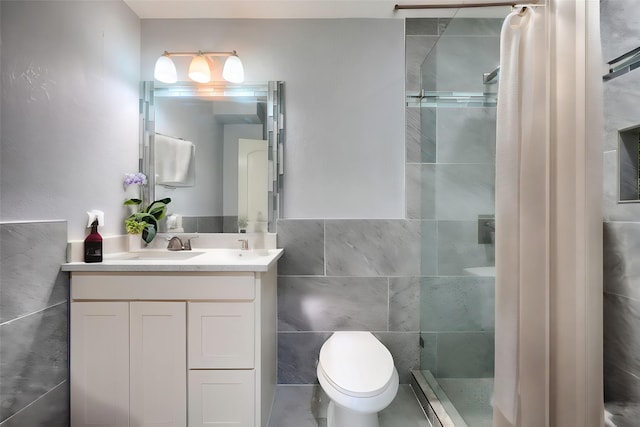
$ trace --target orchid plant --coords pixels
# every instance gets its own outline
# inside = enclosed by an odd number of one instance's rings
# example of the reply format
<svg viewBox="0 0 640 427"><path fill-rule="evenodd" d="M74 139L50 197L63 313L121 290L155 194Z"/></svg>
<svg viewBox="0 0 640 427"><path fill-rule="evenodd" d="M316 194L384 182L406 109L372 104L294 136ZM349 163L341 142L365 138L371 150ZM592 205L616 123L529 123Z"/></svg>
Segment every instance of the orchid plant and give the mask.
<svg viewBox="0 0 640 427"><path fill-rule="evenodd" d="M158 229L158 221L162 219L166 216L167 208L167 204L171 202L171 198L166 198L152 202L145 208L141 199L135 198L131 198L124 202L124 206L134 206L138 210L125 219L125 227L128 234L141 234L142 239L149 244L156 236ZM126 174L123 184L125 189L132 185L147 185L147 177L142 173L135 173L133 174Z"/></svg>

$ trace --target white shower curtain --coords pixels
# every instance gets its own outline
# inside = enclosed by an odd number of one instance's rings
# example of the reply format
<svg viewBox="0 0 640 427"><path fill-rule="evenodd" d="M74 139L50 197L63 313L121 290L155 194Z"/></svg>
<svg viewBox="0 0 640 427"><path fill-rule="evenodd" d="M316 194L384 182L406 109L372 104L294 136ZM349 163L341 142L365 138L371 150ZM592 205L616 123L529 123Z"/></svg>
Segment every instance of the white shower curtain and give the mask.
<svg viewBox="0 0 640 427"><path fill-rule="evenodd" d="M494 427L599 427L603 425L602 350L602 135L601 64L599 30L599 0L546 0L536 7L510 14L505 20L501 35L501 64L497 119L496 166L496 285Z"/></svg>
<svg viewBox="0 0 640 427"><path fill-rule="evenodd" d="M548 177L547 162L548 152L546 119L546 79L545 70L544 17L532 8L517 9L505 19L501 34L500 81L497 112L496 169L496 342L495 347L494 426L517 425L520 409L521 362L530 355L525 348L535 325L536 319L544 320L547 280L547 233ZM527 334L520 333L526 326Z"/></svg>

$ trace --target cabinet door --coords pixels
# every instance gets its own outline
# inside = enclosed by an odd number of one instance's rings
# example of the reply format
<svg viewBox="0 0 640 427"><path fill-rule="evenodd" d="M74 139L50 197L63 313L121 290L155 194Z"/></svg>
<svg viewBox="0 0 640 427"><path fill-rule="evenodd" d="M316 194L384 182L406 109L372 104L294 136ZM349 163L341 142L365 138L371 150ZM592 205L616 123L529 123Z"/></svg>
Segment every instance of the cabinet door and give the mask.
<svg viewBox="0 0 640 427"><path fill-rule="evenodd" d="M240 427L255 427L255 400L254 393L255 377L254 370L190 370L189 375L189 427L207 427L213 425L221 427L227 426Z"/></svg>
<svg viewBox="0 0 640 427"><path fill-rule="evenodd" d="M186 426L186 304L182 302L130 302L130 352L131 372L130 376L131 402L130 427L181 427Z"/></svg>
<svg viewBox="0 0 640 427"><path fill-rule="evenodd" d="M71 427L127 427L129 423L129 304L125 302L73 302L71 304L70 359Z"/></svg>
<svg viewBox="0 0 640 427"><path fill-rule="evenodd" d="M188 360L190 369L229 369L244 368L249 369L254 367L254 304L250 302L210 302L204 303L194 302L188 304Z"/></svg>

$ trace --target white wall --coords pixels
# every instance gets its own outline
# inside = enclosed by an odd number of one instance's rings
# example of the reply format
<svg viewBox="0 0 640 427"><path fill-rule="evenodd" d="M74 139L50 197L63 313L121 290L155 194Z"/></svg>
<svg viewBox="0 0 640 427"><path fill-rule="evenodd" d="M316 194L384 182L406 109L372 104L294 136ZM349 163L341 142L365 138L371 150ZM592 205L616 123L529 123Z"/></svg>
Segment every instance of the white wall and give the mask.
<svg viewBox="0 0 640 427"><path fill-rule="evenodd" d="M138 171L138 124L140 21L124 3L111 1L1 1L2 48L1 55L2 77L0 177L0 217L2 221L23 220L68 219L70 239L83 239L86 232L86 209L100 209L106 212L106 224L102 231L104 235L123 234L124 229L122 221L127 211L121 204L126 197L122 185L123 173Z"/></svg>
<svg viewBox="0 0 640 427"><path fill-rule="evenodd" d="M284 80L286 100L285 199L284 218L404 218L404 33L402 20L386 19L298 20L202 20L142 20L141 75L144 80L152 80L154 62L163 51L213 50L220 51L237 50L245 67L246 81ZM175 58L180 80L185 80L188 58Z"/></svg>

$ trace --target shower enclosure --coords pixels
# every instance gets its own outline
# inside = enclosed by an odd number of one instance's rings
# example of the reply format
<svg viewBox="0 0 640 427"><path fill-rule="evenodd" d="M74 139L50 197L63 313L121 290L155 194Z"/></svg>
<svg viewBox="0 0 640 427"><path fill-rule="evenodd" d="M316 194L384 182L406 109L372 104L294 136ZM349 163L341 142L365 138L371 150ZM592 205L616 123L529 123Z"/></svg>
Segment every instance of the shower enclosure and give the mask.
<svg viewBox="0 0 640 427"><path fill-rule="evenodd" d="M501 9L491 18L407 19L407 215L422 222L422 262L420 323L421 349L420 371L413 372L431 404L426 409L435 426L452 421L456 427L483 427L492 425L492 409L490 402L493 386L494 360L494 341L495 229L494 216L496 103L499 74L499 35L505 14ZM427 34L435 22L436 34Z"/></svg>

